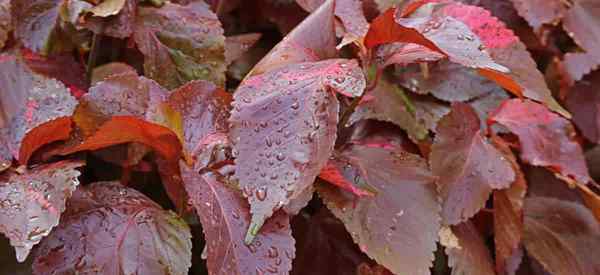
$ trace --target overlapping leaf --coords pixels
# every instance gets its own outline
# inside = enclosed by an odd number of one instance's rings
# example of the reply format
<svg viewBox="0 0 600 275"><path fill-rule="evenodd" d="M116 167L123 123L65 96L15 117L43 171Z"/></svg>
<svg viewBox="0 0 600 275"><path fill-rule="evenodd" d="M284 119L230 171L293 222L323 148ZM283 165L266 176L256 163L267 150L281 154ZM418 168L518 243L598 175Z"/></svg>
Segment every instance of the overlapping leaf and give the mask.
<svg viewBox="0 0 600 275"><path fill-rule="evenodd" d="M165 274L186 275L191 264L191 234L188 226L172 212L164 210L138 191L121 186L114 182L100 182L78 189L69 202L69 207L64 214L60 225L41 243L33 265L34 274L102 273L102 274Z"/></svg>
<svg viewBox="0 0 600 275"><path fill-rule="evenodd" d="M234 94L234 109L231 116L231 128L230 137L233 143L236 155L236 175L250 203L253 218L248 237L256 233L264 221L277 209L287 205L290 201L304 194L305 190L310 187L332 151L336 136L339 107L334 91L350 96L361 96L366 84L362 71L355 60L332 59L319 62L289 65L246 79Z"/></svg>
<svg viewBox="0 0 600 275"><path fill-rule="evenodd" d="M378 81L377 86L364 97L350 117L348 124L353 124L357 121L363 119L373 119L390 122L394 123L403 129L415 140L422 140L428 133L425 127L409 109L410 102L403 90L384 77Z"/></svg>
<svg viewBox="0 0 600 275"><path fill-rule="evenodd" d="M295 254L294 241L289 223L289 216L282 212L276 213L262 228L260 233L256 235L252 244L244 244L244 238L251 219L248 204L238 191L231 188L211 174L200 174L195 170L181 163L181 170L186 189L202 223L206 241L206 250L208 270L210 274L262 274L266 273L279 274L288 274L292 267L292 260Z"/></svg>
<svg viewBox="0 0 600 275"><path fill-rule="evenodd" d="M433 174L439 177L438 186L442 200L442 217L447 224L458 224L473 216L483 207L493 189L507 188L515 178L515 173L511 165L506 159L481 133L479 119L473 109L464 103L458 103L453 105L451 112L443 118L438 125L436 138L431 148L430 163Z"/></svg>
<svg viewBox="0 0 600 275"><path fill-rule="evenodd" d="M144 71L146 76L155 80L160 84L168 89L174 89L191 80L200 79L210 81L220 86L224 85L224 74L226 69L225 58L225 39L221 25L216 16L204 2L195 2L182 6L166 2L161 8L149 7L139 7L137 11L136 24L134 38L139 50L144 54Z"/></svg>
<svg viewBox="0 0 600 275"><path fill-rule="evenodd" d="M524 243L528 254L540 262L544 269L553 274L595 274L600 272L600 266L594 258L598 253L598 247L600 247L600 226L590 211L581 205L574 203L551 198L530 198L525 201L525 221Z"/></svg>
<svg viewBox="0 0 600 275"><path fill-rule="evenodd" d="M564 65L570 79L574 81L580 80L583 76L596 69L600 64L600 52L597 46L600 41L600 28L598 28L600 21L600 7L596 1L592 0L579 0L573 2L572 6L565 14L563 21L563 27L567 32L584 51L583 53L577 52L573 52L565 54L564 59Z"/></svg>
<svg viewBox="0 0 600 275"><path fill-rule="evenodd" d="M318 190L321 197L335 216L342 220L355 241L366 254L396 274L428 274L432 259L438 232L440 227L439 208L434 185L435 178L431 174L425 161L419 157L396 148L375 147L366 145L354 145L340 154L348 162L357 177L348 181L364 181L377 190L376 195L357 198L351 193L338 189L332 185L319 185Z"/></svg>
<svg viewBox="0 0 600 275"><path fill-rule="evenodd" d="M288 65L305 62L321 60L336 57L336 51L335 47L336 39L334 25L334 0L328 0L303 21L287 35L285 39L278 43L264 58L260 60L246 77L258 75L277 68Z"/></svg>
<svg viewBox="0 0 600 275"><path fill-rule="evenodd" d="M69 117L75 108L76 101L67 88L60 82L32 72L19 57L12 55L1 55L0 60L0 104L6 120L6 124L0 131L4 131L5 142L12 155L22 164L26 164L34 151L44 145L55 141L67 139L71 130L71 121Z"/></svg>
<svg viewBox="0 0 600 275"><path fill-rule="evenodd" d="M537 70L536 65L522 42L505 25L483 8L461 4L451 1L432 1L441 3L426 4L419 8L402 12L391 9L374 21L365 40L366 46L371 47L384 43L395 42L407 42L420 44L448 55L451 61L473 68L477 68L482 75L495 81L501 86L517 95L527 97L544 103L551 109L567 117L570 115L553 98L541 74ZM412 17L400 17L411 14L412 10L416 11Z"/></svg>
<svg viewBox="0 0 600 275"><path fill-rule="evenodd" d="M569 177L583 184L589 183L590 179L581 147L574 139L575 133L572 125L568 120L553 113L544 106L528 100L513 99L505 101L490 117L488 121L499 123L518 136L521 146L521 159L533 165L546 167L558 172L564 176Z"/></svg>
<svg viewBox="0 0 600 275"><path fill-rule="evenodd" d="M13 18L19 18L19 20L15 20L15 35L23 44L26 47L37 53L48 54L52 49L53 37L59 21L59 9L64 0L33 0L31 1L11 1L11 13Z"/></svg>
<svg viewBox="0 0 600 275"><path fill-rule="evenodd" d="M600 73L596 72L588 76L582 81L578 82L575 86L571 87L566 99L566 106L573 115L573 122L585 137L589 140L595 143L600 143L600 95L596 88L600 83Z"/></svg>
<svg viewBox="0 0 600 275"><path fill-rule="evenodd" d="M497 137L493 137L492 142L500 151L506 159L510 162L512 167L516 174L515 180L508 189L494 191L493 195L494 215L494 240L496 251L496 271L500 274L515 274L523 256L522 242L523 228L523 203L527 188L527 184L524 176L513 153L506 142Z"/></svg>
<svg viewBox="0 0 600 275"><path fill-rule="evenodd" d="M118 38L125 38L129 37L134 33L136 26L136 15L138 12L138 0L106 0L95 6L90 9L94 16L88 16L81 25L89 29L95 33Z"/></svg>
<svg viewBox="0 0 600 275"><path fill-rule="evenodd" d="M10 239L11 245L15 248L17 260L22 263L27 257L32 247L40 242L43 237L47 236L54 227L58 225L61 214L65 209L65 204L79 183L77 178L81 173L74 168L82 166L81 162L58 162L50 165L40 166L21 174L7 172L0 177L0 232Z"/></svg>
<svg viewBox="0 0 600 275"><path fill-rule="evenodd" d="M448 256L448 264L452 269L452 275L468 274L489 275L495 274L490 253L486 246L485 241L483 237L472 222L468 221L451 227L451 231L456 242L450 245L445 243L445 251Z"/></svg>
<svg viewBox="0 0 600 275"><path fill-rule="evenodd" d="M534 29L539 30L542 25L555 23L561 19L567 10L564 2L560 0L511 0L511 1L518 12Z"/></svg>

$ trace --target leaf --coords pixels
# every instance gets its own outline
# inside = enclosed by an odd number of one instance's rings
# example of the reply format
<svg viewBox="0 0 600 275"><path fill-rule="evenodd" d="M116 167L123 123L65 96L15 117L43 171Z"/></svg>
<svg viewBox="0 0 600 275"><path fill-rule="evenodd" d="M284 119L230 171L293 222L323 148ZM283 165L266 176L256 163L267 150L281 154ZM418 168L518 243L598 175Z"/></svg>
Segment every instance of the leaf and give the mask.
<svg viewBox="0 0 600 275"><path fill-rule="evenodd" d="M331 156L330 159L321 171L318 177L336 186L352 193L357 196L374 196L373 190L369 190L368 186L359 186L361 185L366 185L359 181L360 177L357 170L349 170L351 167L351 165L337 158L331 159ZM351 181L347 179L355 179L355 181Z"/></svg>
<svg viewBox="0 0 600 275"><path fill-rule="evenodd" d="M518 96L523 96L542 103L552 110L560 114L565 117L570 118L570 114L556 102L547 86L542 74L537 69L537 65L527 50L525 46L514 33L488 11L479 7L460 4L457 3L444 7L444 13L457 19L468 25L475 34L479 36L490 55L497 63L511 70L507 75L498 74L491 71L485 71L479 70L481 74L495 81L501 86Z"/></svg>
<svg viewBox="0 0 600 275"><path fill-rule="evenodd" d="M445 54L452 61L471 68L479 68L493 70L500 72L508 72L507 68L495 63L487 53L481 50L482 41L476 35L472 33L468 26L462 22L440 12L435 12L432 10L442 10L438 7L434 7L429 14L425 11L409 18L403 18L395 16L396 9L390 9L375 19L372 23L365 39L365 44L369 49L380 44L394 42L413 43L422 45Z"/></svg>
<svg viewBox="0 0 600 275"><path fill-rule="evenodd" d="M573 115L573 122L581 132L585 138L596 144L600 143L600 95L595 88L600 82L600 73L595 72L577 83L576 85L570 88L566 99L565 104L568 109Z"/></svg>
<svg viewBox="0 0 600 275"><path fill-rule="evenodd" d="M152 122L156 120L159 114L159 104L167 100L168 92L154 81L132 73L126 73L111 76L97 83L81 98L73 117L73 119L86 137L96 132L97 128L113 116L120 115L132 116Z"/></svg>
<svg viewBox="0 0 600 275"><path fill-rule="evenodd" d="M138 0L106 0L99 5L92 8L102 15L115 12L118 8L118 13L114 15L105 17L101 16L95 16L87 17L84 22L80 24L82 26L90 30L96 34L99 34L122 39L130 37L135 31L138 9ZM110 7L106 4L103 3L110 3ZM123 2L122 6L120 6L121 2Z"/></svg>
<svg viewBox="0 0 600 275"><path fill-rule="evenodd" d="M81 174L75 168L85 165L81 162L63 161L26 170L23 174L8 172L0 175L0 232L10 239L11 245L15 248L17 260L22 263L27 257L32 247L40 242L43 237L47 236L54 227L58 225L61 214L65 209L65 204L79 183L77 177Z"/></svg>
<svg viewBox="0 0 600 275"><path fill-rule="evenodd" d="M444 3L425 5L419 9L416 16L426 12L427 7L432 7L432 11L421 17L405 18L394 18L394 13L399 12L392 9L375 19L371 25L370 32L365 39L365 44L370 48L382 43L397 42L407 42L419 44L441 52L447 55L451 61L476 69L484 76L495 81L501 86L518 96L524 96L546 104L551 109L566 117L571 116L554 99L535 63L525 46L513 32L505 27L505 25L483 8L461 4L453 1L440 1Z"/></svg>
<svg viewBox="0 0 600 275"><path fill-rule="evenodd" d="M544 24L550 24L555 23L561 19L568 9L561 0L511 0L511 1L518 12L535 30L539 30Z"/></svg>
<svg viewBox="0 0 600 275"><path fill-rule="evenodd" d="M247 75L246 78L257 75L285 66L304 62L315 61L336 57L336 39L334 25L334 0L325 0L327 1L307 17L296 27L263 58L254 67Z"/></svg>
<svg viewBox="0 0 600 275"><path fill-rule="evenodd" d="M69 54L61 54L46 56L38 55L30 51L24 49L19 52L21 53L23 62L34 72L41 75L59 80L68 87L72 95L77 98L81 97L88 90L89 86L86 78L85 69L82 64L75 60L73 56ZM68 71L64 69L68 67Z"/></svg>
<svg viewBox="0 0 600 275"><path fill-rule="evenodd" d="M88 10L90 12L95 16L104 17L106 17L116 15L123 9L127 0L104 0L99 4Z"/></svg>
<svg viewBox="0 0 600 275"><path fill-rule="evenodd" d="M494 191L493 195L494 217L494 241L496 253L496 270L498 274L515 274L520 264L523 253L522 245L523 225L523 203L527 189L527 183L525 178L514 155L506 142L494 135L491 140L496 147L510 163L516 174L515 180L508 189Z"/></svg>
<svg viewBox="0 0 600 275"><path fill-rule="evenodd" d="M411 112L408 106L409 102L403 90L386 78L382 77L377 83L377 86L370 92L366 94L348 120L348 124L351 125L362 119L374 119L382 121L392 122L406 131L413 140L422 140L427 136L428 132L424 126Z"/></svg>
<svg viewBox="0 0 600 275"><path fill-rule="evenodd" d="M343 223L334 216L325 208L321 208L318 212L313 215L309 215L304 212L294 217L292 221L292 227L297 248L296 256L293 262L292 275L302 275L306 274L317 275L342 274L357 274L358 269L362 263L370 263L371 261L366 255L361 252L359 248L353 241L350 235L346 230Z"/></svg>
<svg viewBox="0 0 600 275"><path fill-rule="evenodd" d="M114 182L99 182L78 189L69 202L69 207L61 220L61 224L40 244L33 266L34 274L62 274L83 273L120 274L167 274L180 275L187 274L191 264L191 236L189 228L183 220L170 211L165 210L138 191L121 186Z"/></svg>
<svg viewBox="0 0 600 275"><path fill-rule="evenodd" d="M422 158L398 149L389 149L359 145L354 145L341 152L341 156L349 162L361 179L377 190L377 195L359 197L330 185L318 185L318 193L331 211L343 222L355 241L366 254L396 274L429 274L429 268L434 257L433 252L436 247L437 236L440 226L439 205L433 183L435 179L431 174ZM356 179L346 179L352 182Z"/></svg>
<svg viewBox="0 0 600 275"><path fill-rule="evenodd" d="M591 213L581 205L556 199L539 197L525 199L525 224L524 243L529 255L541 263L545 270L553 274L595 274L600 272L600 266L594 258L598 253L598 248L600 244L600 226Z"/></svg>
<svg viewBox="0 0 600 275"><path fill-rule="evenodd" d="M169 129L160 125L145 121L135 117L129 116L114 116L109 120L101 125L95 133L81 143L73 147L68 148L61 154L66 155L77 152L89 150L93 151L115 145L135 142L140 143L152 148L165 159L172 161L179 159L181 152L181 145L176 135Z"/></svg>
<svg viewBox="0 0 600 275"><path fill-rule="evenodd" d="M247 240L260 229L263 222L277 209L284 206L301 195L311 185L331 154L336 136L339 108L339 104L332 90L348 96L361 96L366 84L362 71L355 60L332 59L319 62L303 63L286 66L246 79L238 88L234 96L233 110L230 121L230 138L234 144L234 151L237 156L235 174L250 203L252 216L252 220Z"/></svg>
<svg viewBox="0 0 600 275"><path fill-rule="evenodd" d="M230 36L226 37L225 42L225 56L226 64L230 64L239 58L260 39L262 35L261 33L249 33L245 34Z"/></svg>
<svg viewBox="0 0 600 275"><path fill-rule="evenodd" d="M457 103L452 105L452 111L441 120L437 127L437 134L431 149L430 164L433 174L439 177L438 188L442 201L442 218L446 224L454 225L462 222L473 216L483 207L493 189L500 189L507 188L515 178L515 173L507 160L481 133L479 120L474 110L464 103Z"/></svg>
<svg viewBox="0 0 600 275"><path fill-rule="evenodd" d="M420 69L415 69L418 67L411 67L404 69L400 75L403 85L412 91L421 94L431 94L436 98L450 102L454 102L458 101L462 102L471 100L493 92L501 94L505 92L497 84L490 80L479 75L475 70L453 63L446 61L440 61L439 63L429 66L429 73L425 77Z"/></svg>
<svg viewBox="0 0 600 275"><path fill-rule="evenodd" d="M6 144L14 158L22 164L26 164L33 153L44 145L56 141L68 139L71 129L70 116L75 108L76 100L70 94L69 90L60 82L34 73L24 64L20 58L12 55L1 55L0 60L0 102L7 124L0 131L5 131Z"/></svg>
<svg viewBox="0 0 600 275"><path fill-rule="evenodd" d="M99 83L99 82L106 81L113 76L118 75L123 75L121 74L136 76L138 75L136 70L132 67L124 63L116 62L105 64L94 68L91 77L91 82L93 86Z"/></svg>
<svg viewBox="0 0 600 275"><path fill-rule="evenodd" d="M563 28L584 51L583 53L567 53L564 57L564 67L571 81L578 81L586 74L596 69L600 64L600 52L597 48L597 45L600 40L600 29L597 27L600 22L599 18L600 12L600 7L596 1L585 0L573 1L572 7L565 13L563 20Z"/></svg>
<svg viewBox="0 0 600 275"><path fill-rule="evenodd" d="M49 54L52 50L55 33L55 29L58 24L60 6L64 0L40 0L18 1L11 1L11 12L12 18L20 18L13 22L15 28L14 32L17 39L22 42L24 46L37 53L44 55Z"/></svg>
<svg viewBox="0 0 600 275"><path fill-rule="evenodd" d="M379 68L384 68L393 64L404 66L414 63L431 62L440 60L446 57L445 55L420 45L409 43L392 43L390 44L382 45L376 48L375 55L375 59Z"/></svg>
<svg viewBox="0 0 600 275"><path fill-rule="evenodd" d="M232 189L221 182L212 174L200 174L182 163L180 167L185 186L202 224L206 241L206 254L209 274L262 274L267 272L277 274L288 274L292 267L295 250L288 216L280 211L274 215L263 227L251 245L244 244L245 233L250 223L250 217L248 203L237 190Z"/></svg>
<svg viewBox="0 0 600 275"><path fill-rule="evenodd" d="M365 17L361 0L336 0L334 13L341 21L344 29L344 33L342 41L337 47L338 49L346 45L353 43L360 42L361 44L368 31L369 25Z"/></svg>
<svg viewBox="0 0 600 275"><path fill-rule="evenodd" d="M225 59L225 39L221 25L214 13L209 10L209 6L202 2L196 2L183 6L166 2L161 8L149 7L138 7L134 39L138 48L144 54L144 72L146 76L155 80L160 84L168 89L174 89L189 81L198 79L210 81L219 86L224 86L226 68Z"/></svg>
<svg viewBox="0 0 600 275"><path fill-rule="evenodd" d="M468 221L451 227L451 231L456 239L456 243L455 246L446 245L445 251L448 256L448 264L452 269L452 274L455 275L464 274L491 275L495 274L493 267L491 256L483 238L472 222Z"/></svg>
<svg viewBox="0 0 600 275"><path fill-rule="evenodd" d="M528 100L512 99L504 102L489 118L489 123L499 123L518 136L521 146L521 158L532 165L546 167L558 172L565 177L570 177L583 184L591 181L581 147L574 139L575 133L572 125L565 119L551 112L544 106Z"/></svg>
<svg viewBox="0 0 600 275"><path fill-rule="evenodd" d="M210 139L225 139L229 128L228 121L232 96L228 93L209 82L203 81L192 81L172 92L169 97L160 109L164 123L178 135L185 150L191 157L197 157L208 149L205 147L210 145L215 141ZM205 167L195 166L197 170Z"/></svg>
<svg viewBox="0 0 600 275"><path fill-rule="evenodd" d="M413 105L415 109L415 117L425 128L434 132L436 131L437 125L440 119L450 112L450 106L447 105L430 97L423 96L413 95L409 93L409 98Z"/></svg>
<svg viewBox="0 0 600 275"><path fill-rule="evenodd" d="M1 49L5 46L7 39L8 41L10 31L12 31L13 27L12 23L11 22L11 8L10 10L11 5L11 3L10 5L11 0L0 0L0 49Z"/></svg>

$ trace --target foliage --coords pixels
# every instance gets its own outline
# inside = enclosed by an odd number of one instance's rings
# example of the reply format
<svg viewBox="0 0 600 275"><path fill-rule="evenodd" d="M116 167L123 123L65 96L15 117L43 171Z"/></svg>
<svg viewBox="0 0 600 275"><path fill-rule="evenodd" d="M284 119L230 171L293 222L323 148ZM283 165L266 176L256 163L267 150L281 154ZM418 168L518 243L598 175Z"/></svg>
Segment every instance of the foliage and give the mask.
<svg viewBox="0 0 600 275"><path fill-rule="evenodd" d="M13 274L412 274L600 274L600 266L593 256L600 254L600 174L594 166L600 162L600 97L596 89L600 83L598 42L600 7L595 0L249 0L0 0L0 228L2 248L11 258L0 263L0 273Z"/></svg>

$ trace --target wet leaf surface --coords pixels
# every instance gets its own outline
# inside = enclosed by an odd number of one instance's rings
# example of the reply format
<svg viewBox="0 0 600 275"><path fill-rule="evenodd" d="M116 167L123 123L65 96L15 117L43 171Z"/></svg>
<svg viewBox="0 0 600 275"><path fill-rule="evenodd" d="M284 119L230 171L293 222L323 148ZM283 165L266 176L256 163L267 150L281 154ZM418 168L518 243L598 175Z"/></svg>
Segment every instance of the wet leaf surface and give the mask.
<svg viewBox="0 0 600 275"><path fill-rule="evenodd" d="M434 142L431 148L430 163L433 174L439 177L438 188L442 201L442 217L446 224L458 224L468 219L478 212L485 204L493 189L500 189L507 188L515 178L515 173L510 163L482 134L480 128L480 122L474 110L464 103L453 104L452 111L442 119L438 125Z"/></svg>
<svg viewBox="0 0 600 275"><path fill-rule="evenodd" d="M541 166L549 168L558 172L564 176L572 178L577 181L584 184L588 183L591 179L586 165L581 147L574 139L574 128L568 120L552 112L544 106L528 100L512 99L506 101L490 116L489 121L499 123L518 136L521 146L521 159L535 166Z"/></svg>
<svg viewBox="0 0 600 275"><path fill-rule="evenodd" d="M367 255L397 274L428 274L441 222L439 216L440 207L437 199L434 185L435 177L431 175L426 163L422 158L398 149L359 145L354 145L340 154L349 161L357 176L349 181L363 181L377 190L376 196L365 196L358 198L351 193L337 188L332 185L318 185L318 193L328 207L345 225L352 238Z"/></svg>
<svg viewBox="0 0 600 275"><path fill-rule="evenodd" d="M207 243L205 248L209 274L261 274L265 273L276 274L287 274L291 271L295 250L288 215L282 212L277 213L265 223L260 232L255 238L252 244L245 244L244 240L251 218L248 203L239 191L234 189L222 182L213 173L201 174L181 163L181 170L186 189L203 226L204 233Z"/></svg>
<svg viewBox="0 0 600 275"><path fill-rule="evenodd" d="M572 87L569 92L566 99L566 106L573 115L573 122L585 137L592 142L596 143L600 143L600 93L597 92L596 88L600 81L600 73L593 73Z"/></svg>
<svg viewBox="0 0 600 275"><path fill-rule="evenodd" d="M134 38L138 48L144 55L144 72L146 76L155 80L167 89L174 89L189 81L199 79L213 82L219 86L223 86L226 68L225 59L225 39L221 25L216 16L204 2L195 2L184 6L168 3L159 8L151 7L140 7L137 12L135 33Z"/></svg>
<svg viewBox="0 0 600 275"><path fill-rule="evenodd" d="M95 33L117 38L125 38L129 37L134 33L138 10L138 0L109 0L103 2L99 5L92 8L102 15L115 12L117 8L118 8L118 13L114 15L105 17L103 16L88 16L81 25L86 28L89 29ZM109 7L105 2L111 5L117 4L121 5L117 2L123 2L122 7Z"/></svg>
<svg viewBox="0 0 600 275"><path fill-rule="evenodd" d="M65 208L66 201L70 198L79 183L78 177L81 173L74 168L82 167L84 163L65 161L37 167L20 174L8 172L0 176L0 232L10 239L11 245L15 248L17 261L23 262L27 257L33 246L39 243L55 227L59 224L59 219Z"/></svg>
<svg viewBox="0 0 600 275"><path fill-rule="evenodd" d="M565 6L565 2L558 0L511 0L511 1L518 12L534 29L539 29L542 25L555 23L561 19L567 11L567 7Z"/></svg>
<svg viewBox="0 0 600 275"><path fill-rule="evenodd" d="M260 75L252 77L243 82L234 95L234 108L230 121L230 137L234 145L234 152L236 156L236 175L250 204L253 217L248 236L256 233L264 221L275 211L301 195L311 185L331 154L336 136L339 107L334 91L350 96L358 96L362 94L366 84L361 70L353 60L333 59L314 63L303 63L282 67Z"/></svg>
<svg viewBox="0 0 600 275"><path fill-rule="evenodd" d="M6 131L4 135L7 146L13 156L22 164L26 164L35 150L46 144L56 141L67 139L71 130L70 116L73 112L77 103L75 99L61 82L32 72L19 57L5 54L1 56L0 69L0 102L7 124L0 131Z"/></svg>
<svg viewBox="0 0 600 275"><path fill-rule="evenodd" d="M571 52L564 55L564 65L570 80L575 81L580 80L583 76L596 69L600 64L600 52L596 46L600 40L600 30L598 27L600 23L599 14L600 16L600 6L598 2L591 0L581 0L573 2L572 7L566 12L562 22L565 30L578 45L582 48L584 52Z"/></svg>
<svg viewBox="0 0 600 275"><path fill-rule="evenodd" d="M189 228L184 221L172 212L165 210L138 191L124 187L114 182L99 182L78 189L70 200L68 209L64 214L61 224L41 243L33 265L34 274L100 273L105 274L165 274L186 275L191 265L191 236Z"/></svg>

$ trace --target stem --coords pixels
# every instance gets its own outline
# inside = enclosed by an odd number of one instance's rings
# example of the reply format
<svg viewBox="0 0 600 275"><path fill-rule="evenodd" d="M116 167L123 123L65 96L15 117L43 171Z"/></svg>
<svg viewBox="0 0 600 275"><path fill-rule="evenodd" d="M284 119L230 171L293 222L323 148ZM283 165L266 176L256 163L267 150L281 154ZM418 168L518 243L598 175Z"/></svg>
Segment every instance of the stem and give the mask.
<svg viewBox="0 0 600 275"><path fill-rule="evenodd" d="M102 38L100 34L94 34L92 40L92 44L90 49L90 53L89 53L86 71L88 80L91 81L92 73L97 61L98 54L100 43Z"/></svg>

